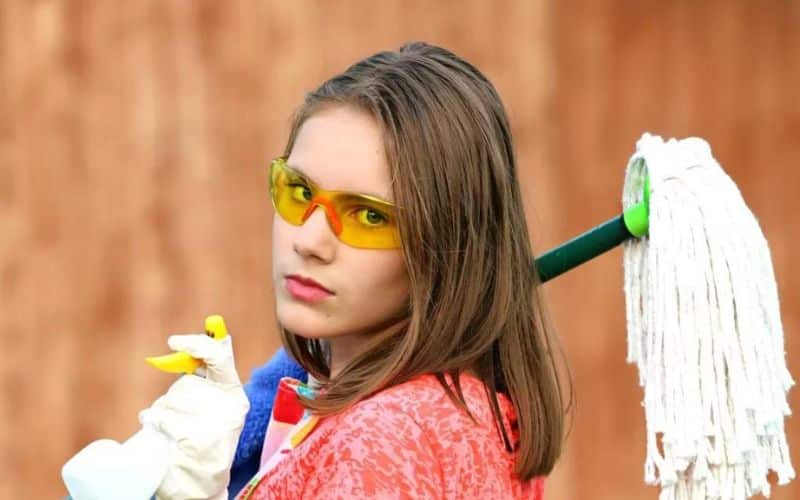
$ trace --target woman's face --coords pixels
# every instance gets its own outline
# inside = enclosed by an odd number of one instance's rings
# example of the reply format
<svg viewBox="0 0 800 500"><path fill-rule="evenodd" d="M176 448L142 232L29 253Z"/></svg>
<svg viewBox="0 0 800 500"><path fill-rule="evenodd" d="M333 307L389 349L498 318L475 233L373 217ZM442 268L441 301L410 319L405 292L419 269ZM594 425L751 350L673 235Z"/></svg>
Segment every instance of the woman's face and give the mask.
<svg viewBox="0 0 800 500"><path fill-rule="evenodd" d="M401 250L369 249L355 248L339 241L331 229L323 207L317 206L302 227L289 224L276 213L273 222L273 276L278 321L283 327L302 337L329 339L333 358L332 365L342 365L353 355L365 336L381 331L401 318L407 309L409 284ZM350 191L373 195L393 202L389 172L379 125L368 113L349 106L336 105L316 111L300 128L287 163L304 174L321 189ZM296 282L286 279L292 274L315 280L333 293L318 301L309 301L290 293L298 288Z"/></svg>

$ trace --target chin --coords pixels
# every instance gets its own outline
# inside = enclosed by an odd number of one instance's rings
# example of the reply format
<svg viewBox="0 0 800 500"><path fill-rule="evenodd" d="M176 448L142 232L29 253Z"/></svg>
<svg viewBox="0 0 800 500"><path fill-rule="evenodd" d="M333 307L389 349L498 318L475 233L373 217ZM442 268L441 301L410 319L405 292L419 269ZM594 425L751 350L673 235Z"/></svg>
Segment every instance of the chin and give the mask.
<svg viewBox="0 0 800 500"><path fill-rule="evenodd" d="M331 318L326 316L323 312L314 310L303 304L291 301L285 301L282 303L278 303L276 314L277 321L284 328L295 334L305 338L325 338L335 335L335 331L331 329L332 323Z"/></svg>

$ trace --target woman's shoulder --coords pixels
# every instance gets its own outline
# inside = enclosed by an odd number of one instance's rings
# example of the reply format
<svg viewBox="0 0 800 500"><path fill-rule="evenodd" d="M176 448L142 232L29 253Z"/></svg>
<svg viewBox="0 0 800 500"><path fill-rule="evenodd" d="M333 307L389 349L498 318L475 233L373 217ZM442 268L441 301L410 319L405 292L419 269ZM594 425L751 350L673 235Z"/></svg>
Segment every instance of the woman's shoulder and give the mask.
<svg viewBox="0 0 800 500"><path fill-rule="evenodd" d="M364 443L364 452L393 448L398 449L424 451L428 458L438 461L443 457L458 459L462 464L477 443L480 448L493 447L497 449L498 457L505 451L482 382L473 376L461 376L460 385L469 414L453 401L435 375L424 374L402 383L387 388L353 405L324 423L326 441L339 442L349 448ZM499 395L498 401L505 423L515 422L513 407L504 395ZM516 429L514 423L506 428Z"/></svg>
<svg viewBox="0 0 800 500"><path fill-rule="evenodd" d="M470 468L472 462L490 459L497 465L513 465L513 453L506 451L502 437L497 426L483 382L470 375L461 375L459 384L469 413L454 402L435 375L426 374L386 389L354 405L340 415L334 426L339 437L347 440L355 437L359 440L369 439L374 449L381 449L376 440L411 450L424 450L425 454L442 466L444 475L454 473L455 469ZM502 418L511 439L516 440L518 436L513 406L505 395L498 394L498 402ZM452 389L452 382L449 378L445 380ZM481 450L480 456L476 455L475 450Z"/></svg>
<svg viewBox="0 0 800 500"><path fill-rule="evenodd" d="M434 375L430 374L424 374L402 383L387 388L367 398L352 406L349 410L354 413L389 412L394 413L398 412L415 419L425 420L430 417L433 412L447 406L448 396Z"/></svg>
<svg viewBox="0 0 800 500"><path fill-rule="evenodd" d="M425 430L441 427L451 427L457 421L469 422L471 426L475 424L468 414L454 402L435 375L431 374L423 374L405 382L387 388L352 406L346 413L358 416L374 415L379 416L399 416L412 421ZM463 374L459 377L459 384L468 410L475 418L478 424L493 422L493 415L488 397L483 382L471 375ZM503 418L509 421L515 420L513 407L505 395L498 393L498 402ZM449 376L444 380L455 393L455 387Z"/></svg>

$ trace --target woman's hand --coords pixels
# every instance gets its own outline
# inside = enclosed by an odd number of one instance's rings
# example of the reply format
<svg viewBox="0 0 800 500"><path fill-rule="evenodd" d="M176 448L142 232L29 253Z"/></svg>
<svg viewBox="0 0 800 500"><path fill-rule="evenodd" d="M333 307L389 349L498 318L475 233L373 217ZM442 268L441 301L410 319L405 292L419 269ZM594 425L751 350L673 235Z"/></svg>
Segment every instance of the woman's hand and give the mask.
<svg viewBox="0 0 800 500"><path fill-rule="evenodd" d="M167 472L156 493L157 499L188 499L226 498L231 466L249 404L235 367L232 345L230 335L219 342L203 334L172 335L168 341L170 348L177 351L184 351L205 362L204 376L182 375L151 407L141 412L139 418L143 426L149 426L163 433L171 442Z"/></svg>
<svg viewBox="0 0 800 500"><path fill-rule="evenodd" d="M109 498L132 500L147 500L155 493L158 499L226 499L229 471L249 404L236 372L230 336L218 341L202 334L170 336L169 344L172 349L185 351L204 361L203 376L183 375L149 408L140 412L141 430L122 444L109 439L96 440L69 459L62 469L62 476L69 492L75 500L101 500Z"/></svg>

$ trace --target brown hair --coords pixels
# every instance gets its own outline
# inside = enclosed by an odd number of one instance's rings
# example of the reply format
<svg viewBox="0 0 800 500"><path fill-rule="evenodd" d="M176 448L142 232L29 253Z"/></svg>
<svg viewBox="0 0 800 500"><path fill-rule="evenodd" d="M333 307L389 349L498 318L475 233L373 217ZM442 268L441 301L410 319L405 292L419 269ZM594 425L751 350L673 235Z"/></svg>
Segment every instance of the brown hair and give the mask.
<svg viewBox="0 0 800 500"><path fill-rule="evenodd" d="M565 408L537 274L534 270L507 115L495 88L478 69L449 51L423 43L409 43L395 51L381 52L358 62L309 93L294 118L284 154L289 155L302 123L323 105L350 105L371 113L382 127L404 257L410 284L408 316L393 329L365 341L362 351L331 379L325 344L319 340L300 337L279 326L283 342L294 358L326 388L324 396L303 403L322 415L336 412L378 391L425 373L434 373L456 405L468 411L458 381L458 374L471 369L486 385L496 422L508 450L518 450L516 473L524 480L550 472L560 454L563 440ZM511 443L501 418L496 392L506 393L514 405L520 431L519 443ZM455 391L446 383L445 373L453 377Z"/></svg>

